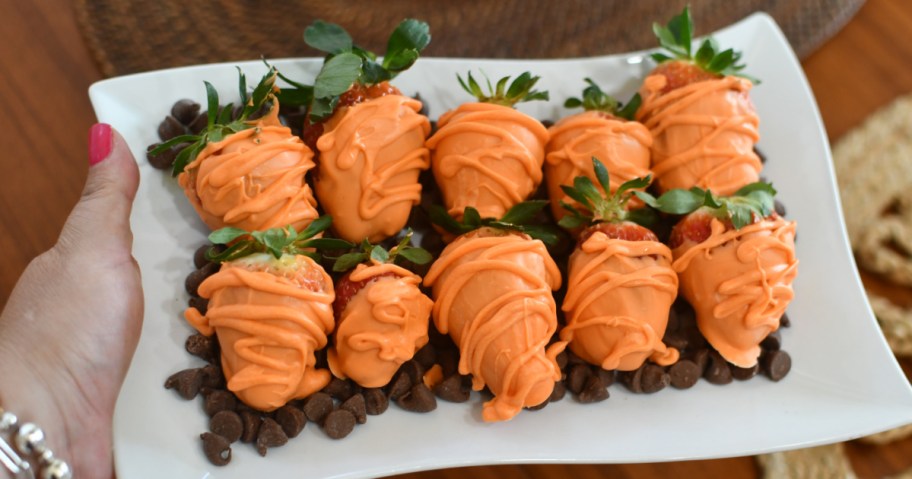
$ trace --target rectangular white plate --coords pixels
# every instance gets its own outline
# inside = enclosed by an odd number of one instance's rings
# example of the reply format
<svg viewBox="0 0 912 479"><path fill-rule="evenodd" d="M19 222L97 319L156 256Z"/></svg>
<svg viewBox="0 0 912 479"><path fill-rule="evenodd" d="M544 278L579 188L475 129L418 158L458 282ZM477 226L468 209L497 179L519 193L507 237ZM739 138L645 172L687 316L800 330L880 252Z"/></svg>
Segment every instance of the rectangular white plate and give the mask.
<svg viewBox="0 0 912 479"><path fill-rule="evenodd" d="M652 395L635 395L613 385L608 401L582 406L569 397L538 412L524 412L507 423L481 423L479 399L462 405L443 402L430 414L412 414L395 407L361 425L346 439L333 442L311 423L300 437L260 458L249 445L235 444L232 463L223 469L210 465L202 454L199 436L208 426L199 401L185 402L162 386L171 373L201 364L183 350L184 340L191 331L181 317L187 300L183 280L192 267L192 252L204 242L207 232L170 176L150 167L144 158L146 146L156 141L156 127L177 99L190 98L205 104L203 80L211 81L225 96L237 91L235 64L206 65L140 74L98 82L88 90L99 120L114 125L127 139L140 165L142 179L131 222L136 236L134 253L142 269L146 306L142 337L117 407L114 432L117 469L119 478L367 477L454 466L505 463L610 463L664 461L746 455L846 440L912 421L912 391L883 339L865 298L846 239L825 132L812 94L796 58L776 24L765 14L756 14L716 34L719 43L742 50L749 72L763 81L751 94L761 117L761 149L769 159L763 174L776 185L792 219L798 220L800 269L789 314L794 326L784 331L784 344L794 360L791 374L778 384L761 377L720 387L702 381L690 390L667 389ZM623 100L631 96L650 66L629 61L640 57L639 53L595 58L535 61L423 59L394 82L407 94L421 93L434 117L470 98L457 86L456 73L482 70L492 78L529 71L542 77L539 87L549 90L553 100L520 106L535 117L556 119L569 113L560 106L565 98L578 95L589 76ZM274 62L287 76L310 80L320 66L317 60L286 60ZM266 70L260 61L239 64L250 78L258 79Z"/></svg>

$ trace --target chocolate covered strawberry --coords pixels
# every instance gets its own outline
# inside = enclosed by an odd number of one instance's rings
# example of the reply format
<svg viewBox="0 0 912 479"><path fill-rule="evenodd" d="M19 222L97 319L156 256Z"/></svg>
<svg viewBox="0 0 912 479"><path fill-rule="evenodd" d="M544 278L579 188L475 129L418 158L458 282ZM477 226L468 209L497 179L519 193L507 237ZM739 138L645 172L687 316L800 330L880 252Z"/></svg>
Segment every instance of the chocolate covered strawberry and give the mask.
<svg viewBox="0 0 912 479"><path fill-rule="evenodd" d="M229 390L248 406L264 411L277 409L293 399L305 397L323 388L331 378L329 370L316 368L315 352L326 345L328 335L334 328L332 305L335 298L332 279L313 258L312 248L320 246L339 247L334 239L310 239L330 226L330 218L324 216L299 233L292 227L250 233L234 228L221 229L210 234L212 243L232 245L223 252L209 257L222 263L220 270L199 285L199 295L209 300L205 316L193 307L186 309L185 318L193 327L206 336L217 335L221 351L221 362Z"/></svg>
<svg viewBox="0 0 912 479"><path fill-rule="evenodd" d="M653 232L632 220L646 217L642 210L628 211L626 206L634 191L649 185L649 178L637 178L623 183L612 192L608 171L599 160L592 158L591 163L601 191L585 176L576 177L573 187L564 186L564 191L587 210L590 215L564 202L571 214L564 217L559 224L568 228L585 227L569 260L567 291L562 307L567 323L560 333L561 340L568 342L571 350L582 359L608 370L636 370L649 358L662 366L674 363L678 357L678 351L662 343L671 307L677 295L678 277L672 267L672 251L661 243Z"/></svg>
<svg viewBox="0 0 912 479"><path fill-rule="evenodd" d="M431 150L431 168L449 214L459 219L467 206L476 209L482 217L500 218L512 207L529 197L537 188L541 181L545 146L549 137L547 129L537 120L513 108L516 103L535 100L548 100L548 93L532 90L539 77L524 72L513 80L507 87L510 77L501 78L493 88L489 81L487 94L469 72L467 82L458 77L460 83L465 90L477 98L477 102L465 103L441 116L438 121L438 131L428 140L427 145Z"/></svg>
<svg viewBox="0 0 912 479"><path fill-rule="evenodd" d="M693 23L687 7L681 14L672 18L666 28L655 23L654 30L665 52L651 55L658 65L645 80L640 90L642 104L635 117L651 131L654 138L652 149L653 170L660 191L698 187L723 195L729 195L746 185L757 181L762 164L753 149L759 138L758 127L759 121L749 95L753 82L742 73L744 66L740 64L740 53L730 49L722 51L712 38L704 39L694 52L692 42Z"/></svg>
<svg viewBox="0 0 912 479"><path fill-rule="evenodd" d="M670 244L674 258L673 268L679 273L681 293L695 309L698 328L706 339L727 361L740 367L752 367L757 363L760 353L760 342L779 327L781 317L794 295L792 284L797 274L798 261L795 252L796 223L782 218L773 211L774 188L767 183L754 183L741 189L731 196L719 198L704 189L672 190L656 199L641 193L637 193L645 202L667 213L688 214L672 230Z"/></svg>
<svg viewBox="0 0 912 479"><path fill-rule="evenodd" d="M560 202L567 202L577 207L581 206L562 191L561 186L571 186L576 176L586 176L593 182L597 181L592 165L591 157L598 157L617 180L612 186L614 191L622 183L633 179L650 176L650 147L653 141L651 133L641 123L630 120L639 105L639 97L635 96L623 109L618 101L606 94L590 79L586 78L587 86L583 91L582 98L569 98L564 106L568 108L583 107L584 111L562 119L549 129L550 139L547 145L544 172L553 215L558 220L567 213Z"/></svg>
<svg viewBox="0 0 912 479"><path fill-rule="evenodd" d="M556 304L551 292L559 288L561 281L560 271L549 255L543 242L519 230L534 231L507 222L522 223L547 203L538 202L532 205L523 203L513 208L500 220L480 219L477 211L468 208L462 216L471 224L457 223L440 208L434 214L435 219L460 235L446 247L425 277L425 285L431 287L435 301L433 315L437 330L452 337L460 352L458 369L461 374L471 374L474 390L487 386L495 397L484 404L482 415L485 421L501 421L511 419L524 407L532 407L547 401L561 375L555 357L566 346L562 341L548 345L557 328Z"/></svg>
<svg viewBox="0 0 912 479"><path fill-rule="evenodd" d="M430 41L427 23L410 19L402 22L392 33L381 63L374 54L356 46L347 32L338 25L317 21L305 30L305 40L310 46L327 54L324 65L314 82L304 136L312 142L319 156L314 187L323 209L335 218L333 229L342 238L356 243L366 239L375 243L395 235L405 226L412 207L420 201L421 193L419 174L431 165L425 141L430 132L430 121L420 111L423 105L416 99L402 95L389 81L412 65Z"/></svg>
<svg viewBox="0 0 912 479"><path fill-rule="evenodd" d="M173 171L191 204L210 229L233 227L251 231L260 231L290 225L300 230L305 228L318 216L313 195L304 175L314 166L312 151L291 130L280 123L274 83L277 73L273 67L254 88L253 93L248 95L245 76L240 73L241 111L237 118L232 119L232 105L219 109L218 93L211 84L205 82L208 99L208 124L199 135L183 135L162 144L150 153L158 154L178 144L187 143L174 162ZM257 119L249 119L255 114L265 110L265 114Z"/></svg>
<svg viewBox="0 0 912 479"><path fill-rule="evenodd" d="M425 250L410 246L411 232L395 247L388 252L379 245L361 244L360 251L344 255L335 262L334 271L341 272L354 268L337 282L335 306L336 330L327 357L331 371L338 377L351 379L363 387L379 387L387 385L401 365L412 358L418 350L429 342L428 327L433 301L420 291L421 277L394 262L403 259L416 264L425 264L433 258Z"/></svg>

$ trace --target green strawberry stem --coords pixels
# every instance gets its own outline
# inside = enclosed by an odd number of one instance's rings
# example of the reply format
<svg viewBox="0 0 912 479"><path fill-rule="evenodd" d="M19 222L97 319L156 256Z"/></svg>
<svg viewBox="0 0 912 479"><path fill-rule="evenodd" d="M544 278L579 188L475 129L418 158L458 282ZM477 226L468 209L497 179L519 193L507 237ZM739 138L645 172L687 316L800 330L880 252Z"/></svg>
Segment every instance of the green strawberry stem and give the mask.
<svg viewBox="0 0 912 479"><path fill-rule="evenodd" d="M549 245L555 245L560 238L553 227L546 225L530 224L537 214L548 204L548 200L531 200L519 203L506 212L500 219L494 218L482 218L476 208L470 206L466 207L461 221L455 219L440 205L432 205L428 213L432 223L455 235L461 235L483 227L490 227L505 230L522 232Z"/></svg>
<svg viewBox="0 0 912 479"><path fill-rule="evenodd" d="M238 67L240 100L244 107L237 118L232 119L234 105L230 103L220 110L218 92L208 81L204 81L207 94L208 115L206 128L197 135L180 135L161 144L149 153L156 156L177 145L184 143L190 143L178 153L172 168L172 175L176 176L183 172L187 164L193 161L206 146L209 142L218 142L232 134L255 127L255 122L248 121L248 118L268 104L270 109L275 106L275 81L278 71L270 65L268 72L261 79L253 90L252 94L248 94L246 78L243 72Z"/></svg>
<svg viewBox="0 0 912 479"><path fill-rule="evenodd" d="M659 52L651 54L651 58L658 63L676 60L682 60L691 62L706 71L714 74L739 76L750 80L756 84L760 84L759 80L743 73L744 65L738 63L742 56L741 52L730 49L722 50L714 38L708 37L703 40L695 53L692 49L692 34L694 29L689 7L685 6L681 14L673 17L665 27L655 22L652 29L666 53Z"/></svg>
<svg viewBox="0 0 912 479"><path fill-rule="evenodd" d="M457 73L457 78L463 89L473 96L480 102L512 107L521 102L540 100L549 101L549 95L547 91L539 91L532 89L540 78L539 76L532 76L530 72L524 72L518 76L507 87L510 77L506 76L497 81L496 86L493 86L485 74L487 93L475 79L469 70L466 81Z"/></svg>
<svg viewBox="0 0 912 479"><path fill-rule="evenodd" d="M423 248L412 246L411 241L413 233L411 228L395 247L388 250L379 245L371 244L366 238L358 247L358 251L350 252L338 257L335 261L332 268L334 272L346 272L359 264L367 262L392 263L402 260L406 260L418 265L424 265L433 260L433 256Z"/></svg>
<svg viewBox="0 0 912 479"><path fill-rule="evenodd" d="M211 262L227 262L257 253L269 253L278 259L284 254L295 255L305 255L319 261L321 255L318 250L337 250L354 248L354 244L340 239L332 238L313 238L318 234L328 229L332 223L332 218L327 214L315 220L302 231L298 233L293 226L274 228L264 231L255 231L251 232L238 228L230 227L222 228L211 233L207 239L215 245L228 245L227 249L220 251L214 247L208 250L206 256Z"/></svg>
<svg viewBox="0 0 912 479"><path fill-rule="evenodd" d="M774 199L776 191L771 184L763 182L755 182L743 187L730 196L726 197L717 197L709 190L705 190L695 187L688 190L678 189L670 190L657 198L644 192L635 192L636 196L649 206L666 213L677 215L686 215L701 208L718 218L723 220L730 219L735 229L739 229L758 220L768 217L774 210Z"/></svg>
<svg viewBox="0 0 912 479"><path fill-rule="evenodd" d="M573 108L582 107L586 111L597 111L606 113L621 118L632 120L641 103L641 98L639 94L635 94L627 104L623 105L613 97L607 94L590 78L583 79L589 85L583 89L582 98L572 97L568 98L564 104L564 108Z"/></svg>
<svg viewBox="0 0 912 479"><path fill-rule="evenodd" d="M580 209L562 200L560 205L570 213L560 219L559 225L567 229L573 229L583 226L588 226L599 223L619 223L625 221L632 221L642 225L650 225L654 220L654 214L648 209L627 210L627 204L633 196L637 189L647 188L651 181L651 175L644 178L636 178L623 183L615 192L611 194L609 172L602 162L595 157L592 157L593 169L602 191L598 190L589 177L581 176L574 178L573 186L561 185L563 192L582 206L585 210Z"/></svg>

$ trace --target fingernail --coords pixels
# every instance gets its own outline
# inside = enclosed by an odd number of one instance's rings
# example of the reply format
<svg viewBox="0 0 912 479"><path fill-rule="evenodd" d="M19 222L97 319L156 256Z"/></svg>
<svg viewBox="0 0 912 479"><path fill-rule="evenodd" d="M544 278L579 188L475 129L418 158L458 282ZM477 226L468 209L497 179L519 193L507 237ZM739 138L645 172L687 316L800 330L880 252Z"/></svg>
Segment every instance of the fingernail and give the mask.
<svg viewBox="0 0 912 479"><path fill-rule="evenodd" d="M113 140L112 129L110 125L105 123L96 123L90 129L88 143L89 165L92 166L99 163L109 156L113 146Z"/></svg>

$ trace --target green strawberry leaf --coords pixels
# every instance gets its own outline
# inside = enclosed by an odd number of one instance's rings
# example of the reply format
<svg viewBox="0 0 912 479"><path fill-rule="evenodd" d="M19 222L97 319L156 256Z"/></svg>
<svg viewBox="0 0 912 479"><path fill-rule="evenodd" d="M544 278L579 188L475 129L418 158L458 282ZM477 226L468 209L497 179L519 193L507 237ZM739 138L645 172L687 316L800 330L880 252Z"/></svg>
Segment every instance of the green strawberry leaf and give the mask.
<svg viewBox="0 0 912 479"><path fill-rule="evenodd" d="M368 254L361 252L354 252L352 253L348 253L341 256L335 261L332 268L334 272L343 272L353 268L368 259Z"/></svg>
<svg viewBox="0 0 912 479"><path fill-rule="evenodd" d="M317 20L305 29L304 34L304 39L305 43L315 49L331 54L336 54L351 50L353 46L353 41L350 35L341 26L321 20Z"/></svg>
<svg viewBox="0 0 912 479"><path fill-rule="evenodd" d="M240 237L247 236L249 233L245 230L233 227L225 227L220 229L216 230L209 234L208 239L212 244L228 244Z"/></svg>
<svg viewBox="0 0 912 479"><path fill-rule="evenodd" d="M537 214L548 204L548 200L530 200L516 204L508 210L500 220L502 223L520 224L524 224L532 221Z"/></svg>
<svg viewBox="0 0 912 479"><path fill-rule="evenodd" d="M427 251L422 248L410 247L405 247L396 251L398 255L415 264L422 265L429 263L433 260L433 256Z"/></svg>

